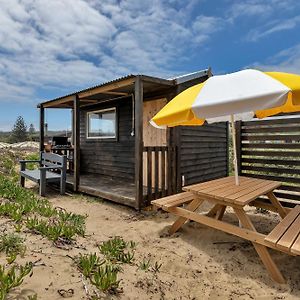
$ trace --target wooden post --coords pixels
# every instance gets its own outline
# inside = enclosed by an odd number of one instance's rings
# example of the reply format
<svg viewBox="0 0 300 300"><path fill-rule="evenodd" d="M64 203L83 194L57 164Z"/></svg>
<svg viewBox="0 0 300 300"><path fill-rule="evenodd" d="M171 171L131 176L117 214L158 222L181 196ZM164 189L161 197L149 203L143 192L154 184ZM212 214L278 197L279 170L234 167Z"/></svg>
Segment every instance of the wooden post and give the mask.
<svg viewBox="0 0 300 300"><path fill-rule="evenodd" d="M168 191L167 194L170 195L182 191L182 177L180 165L181 153L180 155L181 145L181 126L175 127L167 127L167 145L168 149L167 164L168 165L167 172L167 187ZM172 100L177 94L181 92L180 86L178 86L168 94L166 98L168 102Z"/></svg>
<svg viewBox="0 0 300 300"><path fill-rule="evenodd" d="M77 94L74 98L73 115L73 127L74 133L73 131L74 145L74 187L74 191L78 191L78 189L80 181L80 103L78 95Z"/></svg>
<svg viewBox="0 0 300 300"><path fill-rule="evenodd" d="M237 157L237 165L238 175L241 175L241 145L242 141L241 140L241 121L236 121L236 147L237 153L236 151Z"/></svg>
<svg viewBox="0 0 300 300"><path fill-rule="evenodd" d="M135 105L134 109L135 119L135 180L136 194L135 192L136 208L141 209L143 205L143 82L140 76L137 76L135 82Z"/></svg>
<svg viewBox="0 0 300 300"><path fill-rule="evenodd" d="M239 185L238 167L237 156L236 138L236 133L235 126L234 115L231 115L231 129L232 133L233 149L234 156L233 159L234 166L235 180L236 185Z"/></svg>
<svg viewBox="0 0 300 300"><path fill-rule="evenodd" d="M74 125L74 108L72 108L71 115L71 127L72 125L71 131L72 129L71 138L71 143L74 147L75 142L74 139L74 134L75 130Z"/></svg>
<svg viewBox="0 0 300 300"><path fill-rule="evenodd" d="M44 114L45 116L44 112L44 108L43 105L41 105L39 106L40 112L40 135L39 139L40 137L40 142L39 146L40 152L44 150Z"/></svg>

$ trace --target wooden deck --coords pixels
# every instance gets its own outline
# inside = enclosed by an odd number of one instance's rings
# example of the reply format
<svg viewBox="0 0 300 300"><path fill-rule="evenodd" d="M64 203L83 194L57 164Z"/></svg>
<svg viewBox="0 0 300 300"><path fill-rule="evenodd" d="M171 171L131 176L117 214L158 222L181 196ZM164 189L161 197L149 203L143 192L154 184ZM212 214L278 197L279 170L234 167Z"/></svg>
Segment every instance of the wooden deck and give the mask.
<svg viewBox="0 0 300 300"><path fill-rule="evenodd" d="M119 180L112 178L104 176L92 174L81 174L80 179L79 192L85 193L89 195L100 197L106 199L133 207L136 207L135 194L135 185L133 181ZM74 179L72 175L68 174L67 177L67 185L72 188L74 183Z"/></svg>

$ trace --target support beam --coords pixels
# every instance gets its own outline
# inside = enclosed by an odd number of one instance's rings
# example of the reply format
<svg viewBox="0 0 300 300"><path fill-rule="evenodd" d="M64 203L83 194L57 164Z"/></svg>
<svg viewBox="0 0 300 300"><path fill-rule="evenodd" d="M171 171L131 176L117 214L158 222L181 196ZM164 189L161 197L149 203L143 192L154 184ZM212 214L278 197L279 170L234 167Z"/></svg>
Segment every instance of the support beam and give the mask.
<svg viewBox="0 0 300 300"><path fill-rule="evenodd" d="M74 150L74 191L78 191L80 180L80 104L79 99L77 95L75 95L73 101L74 101L73 112L73 130Z"/></svg>
<svg viewBox="0 0 300 300"><path fill-rule="evenodd" d="M135 101L134 105L135 123L135 172L136 200L136 208L141 209L143 205L143 82L138 75L135 82Z"/></svg>
<svg viewBox="0 0 300 300"><path fill-rule="evenodd" d="M44 149L44 133L45 119L44 106L42 105L39 106L40 112L40 134L39 138L40 142L39 147L40 151L43 151Z"/></svg>

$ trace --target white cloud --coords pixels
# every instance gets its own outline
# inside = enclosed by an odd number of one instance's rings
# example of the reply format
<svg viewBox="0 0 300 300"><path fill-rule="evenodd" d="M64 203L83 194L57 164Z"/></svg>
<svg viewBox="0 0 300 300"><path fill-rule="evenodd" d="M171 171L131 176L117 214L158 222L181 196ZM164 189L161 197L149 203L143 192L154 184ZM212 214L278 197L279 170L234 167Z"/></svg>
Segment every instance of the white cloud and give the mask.
<svg viewBox="0 0 300 300"><path fill-rule="evenodd" d="M293 11L298 7L299 9L299 2L292 0L267 0L269 1L261 0L244 0L240 1L236 1L233 3L228 11L228 16L231 21L233 21L238 18L249 17L254 17L263 19L264 18L269 17L275 12L281 12L284 18L284 13L288 12Z"/></svg>
<svg viewBox="0 0 300 300"><path fill-rule="evenodd" d="M292 18L288 18L285 20L273 21L266 25L252 30L247 34L246 40L251 41L257 41L260 39L277 32L289 30L293 29L300 24L300 16L296 16Z"/></svg>
<svg viewBox="0 0 300 300"><path fill-rule="evenodd" d="M269 59L265 62L256 62L251 66L260 69L264 71L278 71L292 73L300 74L300 44L297 44L297 45L281 51Z"/></svg>
<svg viewBox="0 0 300 300"><path fill-rule="evenodd" d="M253 17L254 16L263 16L268 15L270 14L272 10L272 6L270 2L264 1L264 3L262 3L255 1L243 1L241 2L235 2L231 7L229 11L229 16L231 20L233 20L242 17L249 16Z"/></svg>
<svg viewBox="0 0 300 300"><path fill-rule="evenodd" d="M145 73L149 74L167 76L175 71L169 66L182 54L194 47L199 47L203 41L207 41L211 35L223 27L221 19L202 15L191 20L191 13L197 1L193 0L187 5L181 1L171 0L167 1L163 0L144 1L136 0L63 0L53 0L49 1L39 0L0 0L0 78L1 102L4 98L9 101L30 101L37 98L38 91L53 90L63 93L72 91L130 73Z"/></svg>

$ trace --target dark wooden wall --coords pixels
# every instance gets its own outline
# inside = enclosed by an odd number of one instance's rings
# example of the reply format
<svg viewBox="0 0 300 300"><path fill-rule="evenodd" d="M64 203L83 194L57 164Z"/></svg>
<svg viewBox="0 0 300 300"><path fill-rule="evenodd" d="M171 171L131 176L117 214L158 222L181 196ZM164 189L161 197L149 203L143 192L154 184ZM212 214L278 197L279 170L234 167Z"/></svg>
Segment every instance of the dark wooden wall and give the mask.
<svg viewBox="0 0 300 300"><path fill-rule="evenodd" d="M300 204L300 117L285 119L266 120L247 122L237 122L237 137L239 170L240 174L246 176L278 181L282 182L282 186L275 191L275 195L288 205L292 204Z"/></svg>
<svg viewBox="0 0 300 300"><path fill-rule="evenodd" d="M81 149L81 173L91 173L103 175L111 177L115 179L122 179L134 181L135 164L134 161L135 154L134 149L135 141L135 137L131 136L132 128L132 98L121 99L117 102L110 102L109 104L105 104L94 106L92 108L81 111L80 145ZM118 140L86 139L86 121L87 111L109 108L112 107L116 107L117 109L118 123Z"/></svg>
<svg viewBox="0 0 300 300"><path fill-rule="evenodd" d="M185 186L187 185L210 180L226 176L228 172L228 130L227 123L218 123L202 126L188 126L180 128L178 158L179 167L181 175L184 175Z"/></svg>

